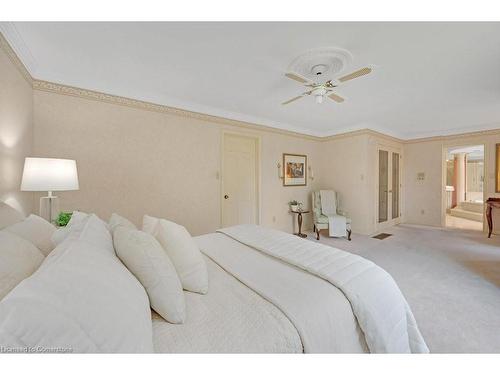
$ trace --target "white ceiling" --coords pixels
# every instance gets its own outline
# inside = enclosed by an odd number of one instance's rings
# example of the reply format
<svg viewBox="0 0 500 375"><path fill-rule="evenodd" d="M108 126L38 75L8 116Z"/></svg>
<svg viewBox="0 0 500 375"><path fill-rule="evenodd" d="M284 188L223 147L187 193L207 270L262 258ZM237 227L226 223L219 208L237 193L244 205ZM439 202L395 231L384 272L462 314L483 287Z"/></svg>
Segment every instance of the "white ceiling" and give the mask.
<svg viewBox="0 0 500 375"><path fill-rule="evenodd" d="M494 128L500 128L500 23L30 23L0 23L0 28L35 78L153 102L200 112L321 136L368 128L406 139ZM343 73L369 65L375 68L372 74L349 82L335 91L347 99L342 105L329 100L317 105L310 96L284 107L280 103L303 92L299 84L284 77L287 67L294 58L304 52L319 47L338 47L348 50L353 56L352 64Z"/></svg>

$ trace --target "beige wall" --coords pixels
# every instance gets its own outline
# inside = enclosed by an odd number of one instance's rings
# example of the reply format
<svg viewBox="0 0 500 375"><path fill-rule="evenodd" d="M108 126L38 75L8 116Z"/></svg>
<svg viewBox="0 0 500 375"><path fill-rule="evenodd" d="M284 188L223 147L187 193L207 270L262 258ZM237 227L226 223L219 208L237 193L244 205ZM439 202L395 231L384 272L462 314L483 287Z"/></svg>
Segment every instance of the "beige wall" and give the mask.
<svg viewBox="0 0 500 375"><path fill-rule="evenodd" d="M308 155L308 162L314 166L319 160L318 142L298 137L263 131L253 131L181 116L150 111L53 93L34 90L35 141L34 150L36 156L70 158L77 160L80 185L80 191L57 193L61 198L61 209L91 211L107 219L113 211L122 214L139 224L145 213L171 219L185 226L194 234L213 232L220 224L220 180L218 176L220 169L222 130L241 132L260 137L261 151L261 190L262 224L292 232L293 218L288 212L287 202L292 199L304 201L309 207L310 191L318 182L308 180L308 187L283 187L278 175L277 164L281 159L284 152ZM305 226L310 226L310 220L306 218Z"/></svg>
<svg viewBox="0 0 500 375"><path fill-rule="evenodd" d="M131 218L134 222L139 223L144 213L170 218L186 226L194 234L211 232L220 225L220 186L221 140L223 131L243 133L259 137L261 148L261 224L291 232L294 228L294 219L288 212L287 202L293 198L302 201L310 208L310 194L313 189L332 188L340 193L341 209L347 211L353 220L353 232L369 234L377 231L376 215L377 205L377 149L379 145L399 149L403 156L402 197L402 222L427 225L440 226L442 221L442 151L446 145L486 143L486 160L487 196L494 196L494 143L500 141L500 135L456 136L424 141L405 143L371 132L337 137L323 142L261 130L252 130L179 115L151 111L49 92L34 90L35 151L36 156L75 158L78 163L81 191L60 193L62 208L66 210L77 209L96 212L105 218L115 211ZM283 187L276 166L281 160L283 152L306 154L315 172L315 180L308 179L308 187ZM418 172L426 174L424 181L416 181ZM306 215L305 228L311 227L310 215Z"/></svg>
<svg viewBox="0 0 500 375"><path fill-rule="evenodd" d="M352 228L355 233L360 233L367 234L371 232L371 225L372 219L368 213L370 209L371 195L371 183L367 177L368 173L368 146L369 136L365 134L348 137L343 137L326 141L321 144L321 166L320 170L321 188L326 189L333 189L339 193L340 207L343 211L347 211L352 220Z"/></svg>
<svg viewBox="0 0 500 375"><path fill-rule="evenodd" d="M500 197L500 194L495 193L495 144L500 142L500 132L495 134L472 135L466 136L452 136L436 140L423 141L405 144L405 181L407 190L406 211L406 218L408 223L438 226L442 225L441 211L443 195L443 151L446 147L461 145L474 145L485 144L485 200L489 197ZM425 181L417 181L417 172L425 172ZM495 221L500 224L500 214L495 212Z"/></svg>
<svg viewBox="0 0 500 375"><path fill-rule="evenodd" d="M0 201L4 201L26 214L32 212L33 200L33 193L20 192L20 184L25 157L31 154L33 142L33 100L31 84L23 77L4 49L0 48Z"/></svg>
<svg viewBox="0 0 500 375"><path fill-rule="evenodd" d="M437 226L441 226L442 190L442 142L438 141L406 144L404 148L405 156L405 166L404 173L405 189L407 198L405 204L405 218L407 223ZM425 180L417 181L417 173L425 173Z"/></svg>
<svg viewBox="0 0 500 375"><path fill-rule="evenodd" d="M341 209L347 211L352 220L352 228L355 233L371 234L377 231L377 205L378 197L377 193L378 175L378 146L389 147L403 152L402 142L397 142L390 138L368 132L364 134L352 136L339 137L322 143L321 166L321 176L322 188L330 188L339 192Z"/></svg>

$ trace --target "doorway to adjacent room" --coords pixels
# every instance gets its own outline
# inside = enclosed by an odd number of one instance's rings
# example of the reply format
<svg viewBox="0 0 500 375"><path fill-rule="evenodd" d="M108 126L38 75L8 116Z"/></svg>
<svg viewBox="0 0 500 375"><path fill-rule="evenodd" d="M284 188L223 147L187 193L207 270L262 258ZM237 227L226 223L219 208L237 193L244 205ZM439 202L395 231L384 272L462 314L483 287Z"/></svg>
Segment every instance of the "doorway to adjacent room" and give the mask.
<svg viewBox="0 0 500 375"><path fill-rule="evenodd" d="M463 146L449 147L446 151L446 184L445 188L446 202L446 212L445 227L473 230L483 230L484 204L484 145L472 145L470 146Z"/></svg>

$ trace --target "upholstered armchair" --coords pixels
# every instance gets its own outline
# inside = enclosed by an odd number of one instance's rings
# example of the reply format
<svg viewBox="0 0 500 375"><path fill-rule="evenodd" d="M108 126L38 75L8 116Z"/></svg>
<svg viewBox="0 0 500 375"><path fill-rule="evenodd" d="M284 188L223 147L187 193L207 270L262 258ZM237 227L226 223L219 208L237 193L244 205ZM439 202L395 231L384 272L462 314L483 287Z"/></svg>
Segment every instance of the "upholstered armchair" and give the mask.
<svg viewBox="0 0 500 375"><path fill-rule="evenodd" d="M322 208L320 191L313 191L312 196L313 216L314 230L317 236L317 240L321 239L320 238L320 230L325 229L329 229L329 218L322 213ZM335 196L336 206L335 204L337 215L346 217L346 231L345 235L350 242L351 239L351 220L348 216L347 212L339 210L339 204L338 193L334 192Z"/></svg>

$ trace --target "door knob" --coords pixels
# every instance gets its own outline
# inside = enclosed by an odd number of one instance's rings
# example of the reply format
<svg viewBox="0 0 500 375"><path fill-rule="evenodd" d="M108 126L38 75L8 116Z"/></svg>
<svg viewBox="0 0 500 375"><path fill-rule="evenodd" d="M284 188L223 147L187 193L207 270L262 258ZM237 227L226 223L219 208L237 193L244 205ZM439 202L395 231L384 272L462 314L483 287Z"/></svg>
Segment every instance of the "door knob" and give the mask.
<svg viewBox="0 0 500 375"><path fill-rule="evenodd" d="M224 195L224 199L228 199L230 197L227 195L228 194Z"/></svg>

